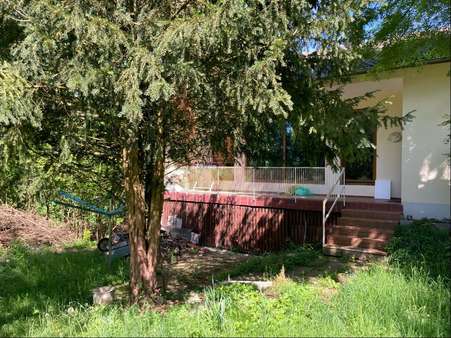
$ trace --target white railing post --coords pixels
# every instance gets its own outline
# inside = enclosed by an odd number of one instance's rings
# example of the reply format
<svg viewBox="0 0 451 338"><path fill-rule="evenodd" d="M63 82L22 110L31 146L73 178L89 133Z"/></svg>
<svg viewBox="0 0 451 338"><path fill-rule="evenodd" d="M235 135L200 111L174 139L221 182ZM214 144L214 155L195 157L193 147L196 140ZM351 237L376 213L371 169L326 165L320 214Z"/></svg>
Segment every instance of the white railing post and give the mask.
<svg viewBox="0 0 451 338"><path fill-rule="evenodd" d="M339 173L337 178L326 196L323 200L323 218L322 222L323 230L323 248L326 243L326 236L325 232L326 224L328 218L331 214L337 202L344 193L344 187L346 186L341 184L345 177L345 169L343 168ZM327 207L327 202L332 196L333 201L328 211L326 211Z"/></svg>
<svg viewBox="0 0 451 338"><path fill-rule="evenodd" d="M252 179L253 195L255 201L255 168L252 168Z"/></svg>
<svg viewBox="0 0 451 338"><path fill-rule="evenodd" d="M343 207L347 206L346 205L346 175L345 168L343 168L343 182L344 180L343 189Z"/></svg>
<svg viewBox="0 0 451 338"><path fill-rule="evenodd" d="M322 245L324 248L326 241L325 243L325 238L326 218L326 209L327 199L325 199L323 200L322 215Z"/></svg>

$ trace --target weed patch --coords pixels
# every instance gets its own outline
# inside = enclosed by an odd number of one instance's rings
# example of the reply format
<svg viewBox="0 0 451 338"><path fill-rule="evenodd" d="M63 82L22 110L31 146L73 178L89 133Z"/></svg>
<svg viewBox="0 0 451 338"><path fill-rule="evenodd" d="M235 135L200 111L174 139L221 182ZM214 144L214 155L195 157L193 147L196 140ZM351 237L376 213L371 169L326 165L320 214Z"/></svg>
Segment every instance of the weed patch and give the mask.
<svg viewBox="0 0 451 338"><path fill-rule="evenodd" d="M438 278L442 278L449 284L451 280L451 272L450 268L451 256L451 243L449 235L446 230L437 229L431 221L425 220L414 221L413 224L399 225L396 229L391 240L386 248L390 256L390 262L400 267L405 273L409 274L413 271L421 270L428 276L434 279Z"/></svg>

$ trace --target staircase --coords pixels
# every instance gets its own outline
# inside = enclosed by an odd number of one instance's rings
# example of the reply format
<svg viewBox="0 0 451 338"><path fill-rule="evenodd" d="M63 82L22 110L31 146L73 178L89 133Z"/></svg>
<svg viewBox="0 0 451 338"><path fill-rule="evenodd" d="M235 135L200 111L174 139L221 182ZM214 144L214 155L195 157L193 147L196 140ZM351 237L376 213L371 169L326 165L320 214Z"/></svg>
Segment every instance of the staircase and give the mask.
<svg viewBox="0 0 451 338"><path fill-rule="evenodd" d="M341 210L341 217L338 218L337 225L333 226L326 234L326 244L323 249L324 253L332 256L351 255L355 256L378 255L386 255L385 246L393 234L395 226L399 223L402 215L402 206L400 202L386 201L367 201L363 202L352 202L346 203L346 207Z"/></svg>

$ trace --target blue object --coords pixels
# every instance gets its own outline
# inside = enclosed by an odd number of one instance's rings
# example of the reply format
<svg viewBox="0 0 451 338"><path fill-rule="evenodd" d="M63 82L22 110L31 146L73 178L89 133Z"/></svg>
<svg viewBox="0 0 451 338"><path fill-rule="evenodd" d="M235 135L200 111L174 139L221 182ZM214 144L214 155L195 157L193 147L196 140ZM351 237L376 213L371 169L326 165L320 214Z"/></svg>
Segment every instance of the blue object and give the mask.
<svg viewBox="0 0 451 338"><path fill-rule="evenodd" d="M312 195L312 194L308 188L303 187L299 187L295 189L294 194L294 195L299 196L308 196Z"/></svg>
<svg viewBox="0 0 451 338"><path fill-rule="evenodd" d="M93 212L102 215L106 216L110 218L114 216L121 215L125 214L125 209L123 205L119 206L118 208L111 211L108 211L102 208L100 208L92 204L81 199L81 198L63 191L60 191L59 194L62 197L70 200L74 202L79 205L70 204L60 201L54 200L53 202L67 207L71 207Z"/></svg>

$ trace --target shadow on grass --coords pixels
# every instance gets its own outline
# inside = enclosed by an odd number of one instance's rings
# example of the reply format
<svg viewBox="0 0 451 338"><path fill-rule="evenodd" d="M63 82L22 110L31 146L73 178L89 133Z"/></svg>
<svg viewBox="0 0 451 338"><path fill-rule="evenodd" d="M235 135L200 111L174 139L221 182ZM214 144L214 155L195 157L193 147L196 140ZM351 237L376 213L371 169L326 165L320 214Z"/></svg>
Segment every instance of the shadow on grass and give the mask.
<svg viewBox="0 0 451 338"><path fill-rule="evenodd" d="M297 282L305 282L312 278L325 277L329 276L334 279L338 279L337 273L353 272L357 264L351 260L345 257L340 258L323 256L320 249L309 246L298 246L281 252L252 257L247 261L237 265L228 271L224 271L217 276L220 281L229 277L233 277L244 276L248 279L252 279L271 278L277 275L283 267L288 276Z"/></svg>
<svg viewBox="0 0 451 338"><path fill-rule="evenodd" d="M197 264L191 261L191 265L182 262L170 267L171 280L169 284L178 283L177 287L166 293L166 299L177 302L189 302L197 298L192 292L197 293L202 299L206 287L216 286L230 277L231 280L260 281L278 279L282 268L284 269L284 274L295 284L301 286L306 283L319 287L327 283L333 286L324 289L335 291L339 283L345 282L349 276L369 262L355 261L346 257L333 257L323 256L319 247L293 245L288 250L259 255L257 256L235 257L236 253L227 252L228 259L217 255L207 255L198 260Z"/></svg>
<svg viewBox="0 0 451 338"><path fill-rule="evenodd" d="M427 276L433 280L441 279L451 286L451 232L436 226L434 220L423 219L414 221L412 224L398 225L386 249L389 254L391 264L400 267L406 276L410 276L412 268L423 271Z"/></svg>
<svg viewBox="0 0 451 338"><path fill-rule="evenodd" d="M274 278L283 268L289 278L298 283L309 282L319 278L329 278L341 283L343 275L354 272L363 263L355 262L346 258L327 257L322 255L320 249L309 246L293 246L288 250L254 256L244 256L233 252L217 253L210 253L201 257L192 257L166 267L166 272L168 280L168 286L165 298L169 300L180 301L186 300L192 291L199 293L206 287L215 282L220 282L229 278L237 280L241 279L248 280L265 280Z"/></svg>
<svg viewBox="0 0 451 338"><path fill-rule="evenodd" d="M33 320L43 315L64 312L70 307L82 307L91 303L91 290L99 286L124 284L129 280L128 261L123 259L114 261L111 271L108 267L105 257L92 248L87 248L80 245L69 247L59 253L49 248L36 250L15 244L0 259L0 336L12 334L21 335L26 333ZM290 250L257 256L245 256L234 253L211 253L202 257L194 256L171 267L169 272L175 287L163 296L169 300L186 301L191 291L201 292L204 287L211 285L212 280L219 281L229 278L239 278L254 279L271 278L278 274L283 266L288 275L298 282L306 281L310 278L330 276L335 279L337 273L346 272L352 270L353 263L345 260L326 258L316 249L309 247L294 247Z"/></svg>
<svg viewBox="0 0 451 338"><path fill-rule="evenodd" d="M69 248L61 252L56 252L49 249L42 249L36 250L28 248L19 244L14 244L0 259L0 328L0 335L7 335L9 331L4 331L7 324L15 326L23 326L22 321L38 315L45 311L50 311L68 307L72 304L85 304L91 302L91 290L102 285L124 283L128 278L128 264L123 260L114 261L110 270L104 257L93 249Z"/></svg>

